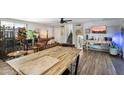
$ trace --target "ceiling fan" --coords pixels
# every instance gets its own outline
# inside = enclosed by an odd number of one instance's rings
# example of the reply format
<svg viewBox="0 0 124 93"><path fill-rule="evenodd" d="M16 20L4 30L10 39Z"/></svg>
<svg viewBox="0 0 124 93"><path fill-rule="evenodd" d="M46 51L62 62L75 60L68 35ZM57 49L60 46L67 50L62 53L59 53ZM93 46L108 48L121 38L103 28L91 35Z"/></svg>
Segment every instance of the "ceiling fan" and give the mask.
<svg viewBox="0 0 124 93"><path fill-rule="evenodd" d="M63 18L61 18L60 21L61 24L66 23L71 21L73 20L66 20Z"/></svg>

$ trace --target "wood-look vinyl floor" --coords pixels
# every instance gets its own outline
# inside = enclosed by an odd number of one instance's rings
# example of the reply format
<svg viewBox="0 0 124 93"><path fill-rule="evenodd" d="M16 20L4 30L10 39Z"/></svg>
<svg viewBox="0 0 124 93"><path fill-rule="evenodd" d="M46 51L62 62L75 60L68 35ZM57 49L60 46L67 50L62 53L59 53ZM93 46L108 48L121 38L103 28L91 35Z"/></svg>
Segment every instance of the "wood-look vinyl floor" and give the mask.
<svg viewBox="0 0 124 93"><path fill-rule="evenodd" d="M112 62L116 70L116 73L119 75L124 75L124 59L122 57L116 56L111 56Z"/></svg>
<svg viewBox="0 0 124 93"><path fill-rule="evenodd" d="M112 60L109 54L107 53L95 51L89 51L85 50L83 51L82 52L80 58L80 60L78 70L78 74L81 75L116 75L116 71L113 65Z"/></svg>

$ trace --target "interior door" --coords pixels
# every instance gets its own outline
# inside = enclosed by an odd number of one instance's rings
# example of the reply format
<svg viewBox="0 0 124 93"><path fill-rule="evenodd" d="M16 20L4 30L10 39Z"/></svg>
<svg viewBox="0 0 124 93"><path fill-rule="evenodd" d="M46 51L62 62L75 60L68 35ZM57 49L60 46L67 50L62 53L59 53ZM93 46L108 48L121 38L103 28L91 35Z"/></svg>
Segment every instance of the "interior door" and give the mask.
<svg viewBox="0 0 124 93"><path fill-rule="evenodd" d="M55 27L54 29L54 33L55 41L59 42L59 43L63 42L61 40L61 28L59 27Z"/></svg>

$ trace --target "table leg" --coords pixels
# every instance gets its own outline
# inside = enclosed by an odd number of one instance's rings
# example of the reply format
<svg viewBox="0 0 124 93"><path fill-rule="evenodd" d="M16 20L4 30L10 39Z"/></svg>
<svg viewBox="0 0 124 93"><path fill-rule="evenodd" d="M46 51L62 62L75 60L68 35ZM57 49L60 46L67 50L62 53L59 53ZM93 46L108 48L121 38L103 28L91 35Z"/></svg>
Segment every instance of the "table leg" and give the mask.
<svg viewBox="0 0 124 93"><path fill-rule="evenodd" d="M71 75L73 75L73 64L71 64Z"/></svg>
<svg viewBox="0 0 124 93"><path fill-rule="evenodd" d="M76 76L77 74L79 61L79 56L78 54L76 61L75 73Z"/></svg>

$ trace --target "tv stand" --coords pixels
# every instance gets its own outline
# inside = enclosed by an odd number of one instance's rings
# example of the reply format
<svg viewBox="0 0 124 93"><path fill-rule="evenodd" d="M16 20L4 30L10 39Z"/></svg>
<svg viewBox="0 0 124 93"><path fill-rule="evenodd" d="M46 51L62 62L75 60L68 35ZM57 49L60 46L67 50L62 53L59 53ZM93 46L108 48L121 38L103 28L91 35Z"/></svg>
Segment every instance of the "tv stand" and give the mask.
<svg viewBox="0 0 124 93"><path fill-rule="evenodd" d="M86 40L86 49L88 50L89 49L93 50L102 51L109 52L108 49L109 51L109 46L111 42L110 41L98 40Z"/></svg>

